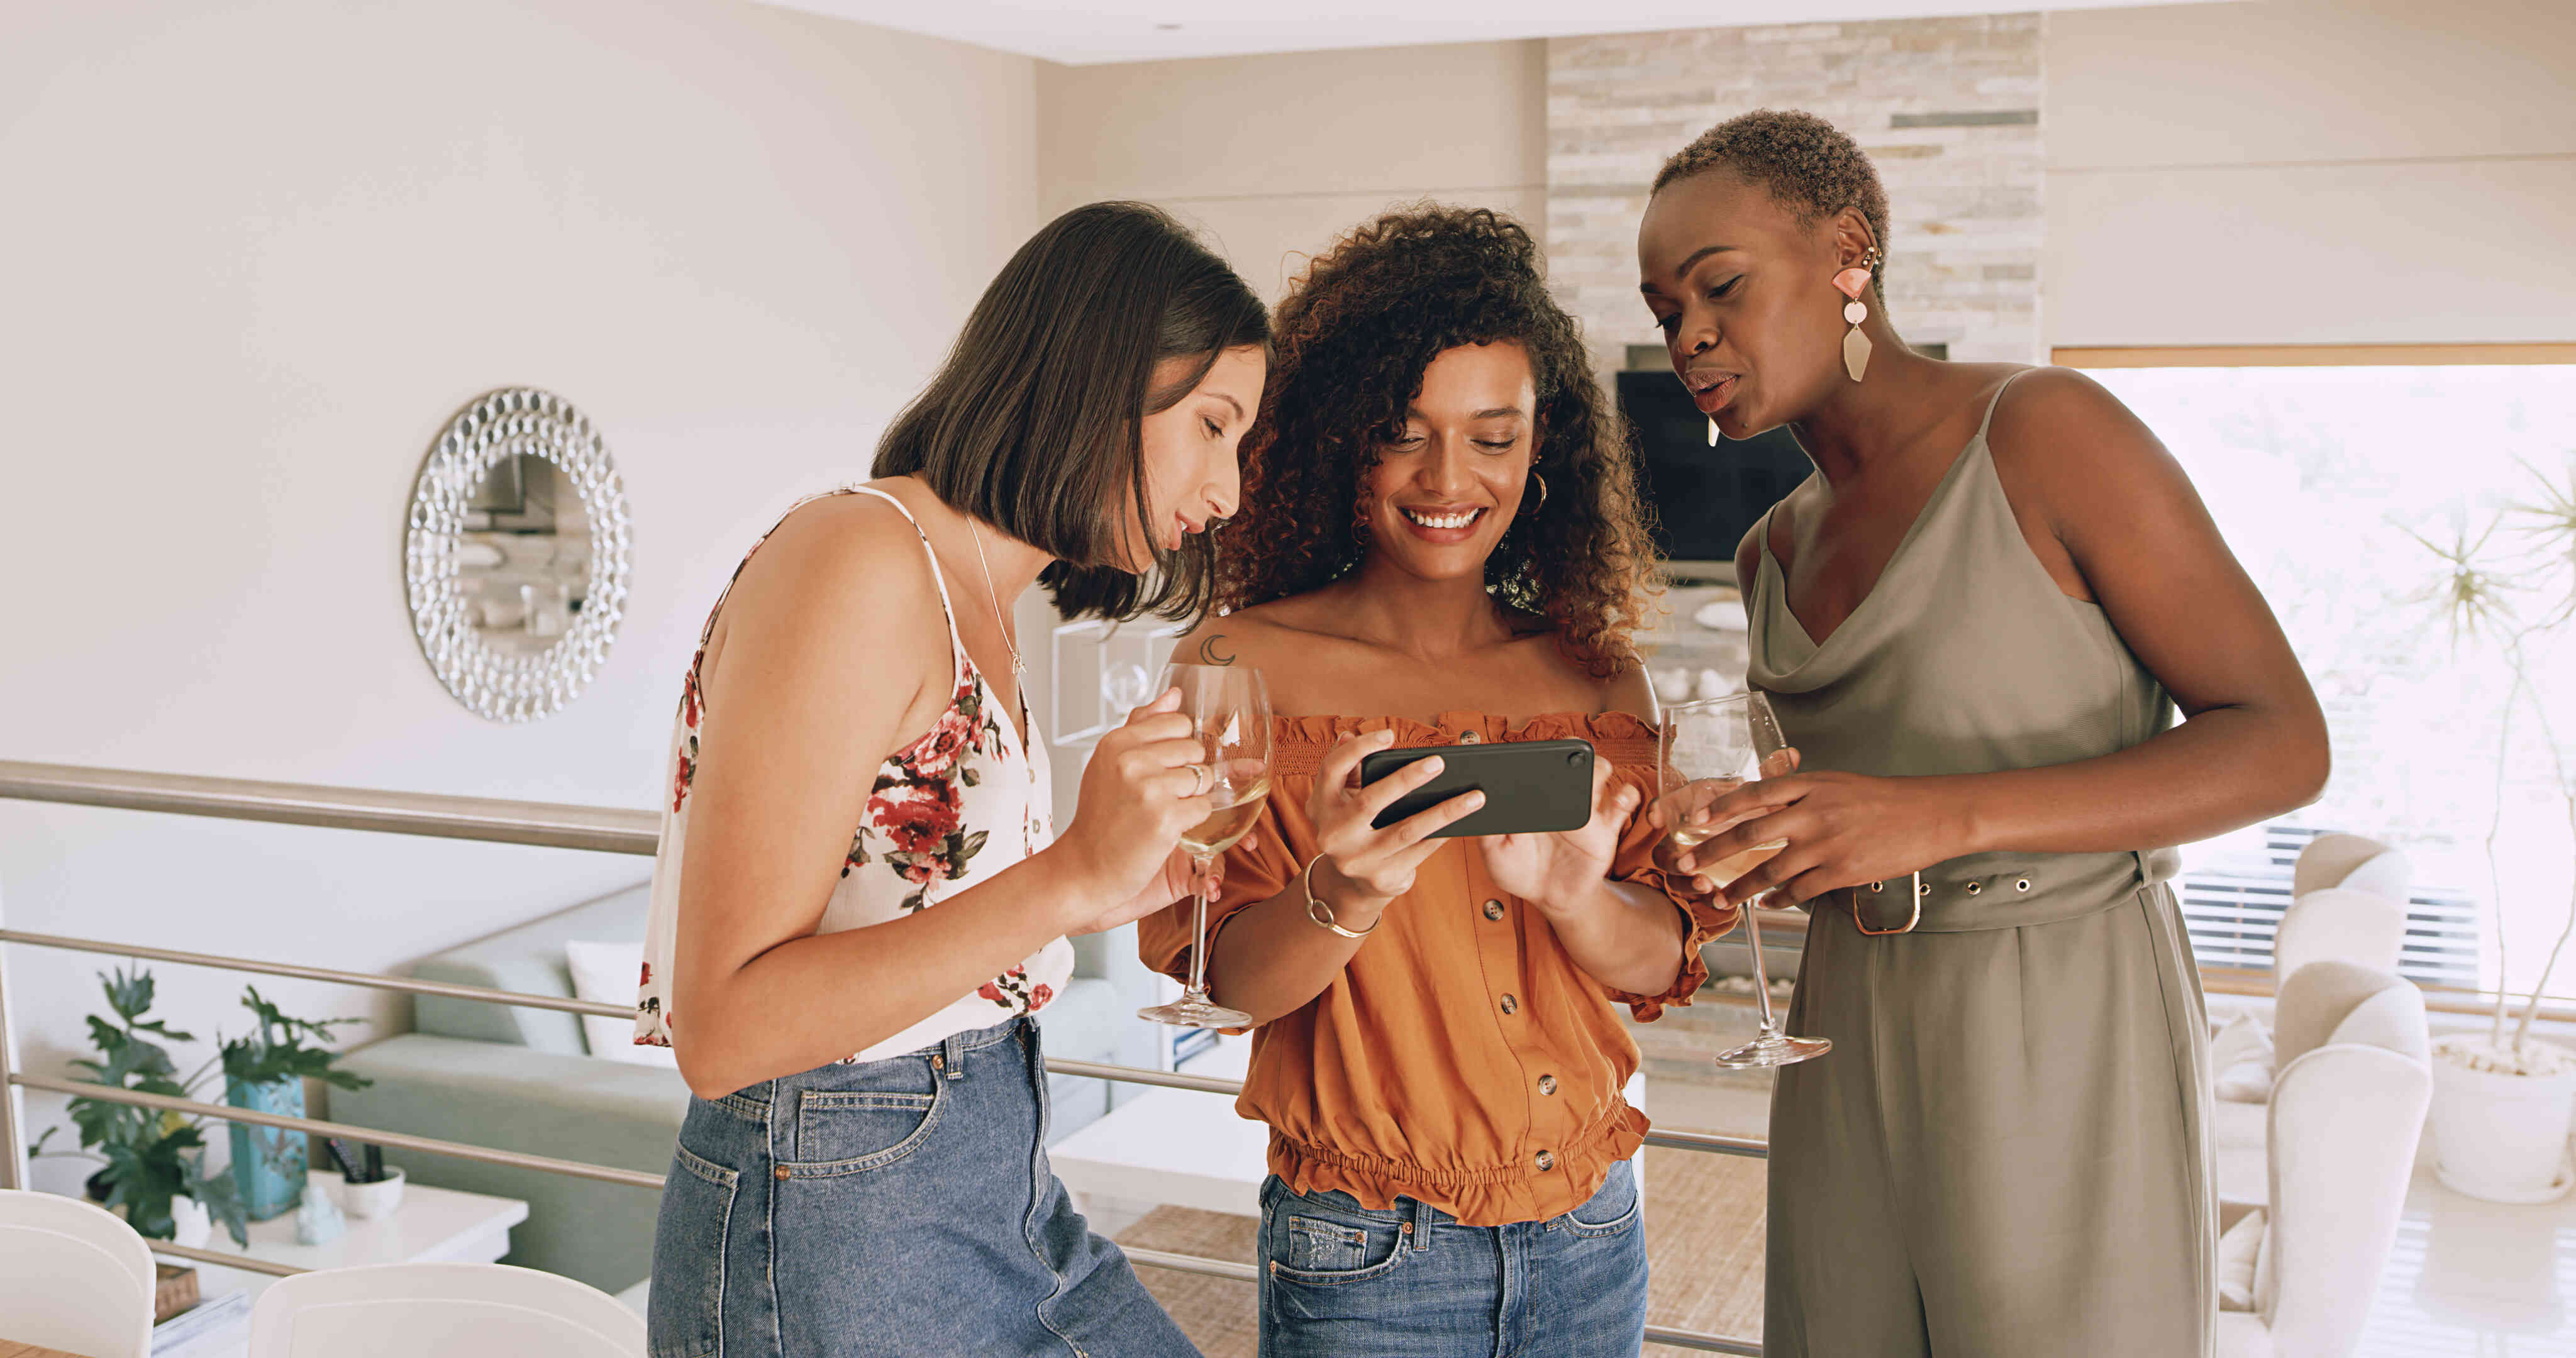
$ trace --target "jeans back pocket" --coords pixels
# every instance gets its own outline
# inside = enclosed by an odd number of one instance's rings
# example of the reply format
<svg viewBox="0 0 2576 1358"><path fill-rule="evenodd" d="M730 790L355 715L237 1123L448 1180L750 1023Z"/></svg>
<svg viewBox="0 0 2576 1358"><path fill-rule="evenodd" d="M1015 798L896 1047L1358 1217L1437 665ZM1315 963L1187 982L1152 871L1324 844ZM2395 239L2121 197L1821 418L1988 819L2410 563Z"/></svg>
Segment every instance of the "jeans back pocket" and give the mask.
<svg viewBox="0 0 2576 1358"><path fill-rule="evenodd" d="M659 1206L651 1281L647 1295L648 1350L652 1358L702 1358L719 1353L731 1212L739 1182L738 1173L692 1153L685 1145L677 1147Z"/></svg>

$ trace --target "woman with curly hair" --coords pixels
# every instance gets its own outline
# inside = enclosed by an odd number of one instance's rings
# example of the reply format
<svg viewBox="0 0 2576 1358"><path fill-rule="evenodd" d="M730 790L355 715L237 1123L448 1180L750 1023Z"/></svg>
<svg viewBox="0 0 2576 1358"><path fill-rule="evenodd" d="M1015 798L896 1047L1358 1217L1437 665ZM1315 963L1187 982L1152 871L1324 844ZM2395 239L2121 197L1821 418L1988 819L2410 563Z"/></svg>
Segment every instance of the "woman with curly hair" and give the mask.
<svg viewBox="0 0 2576 1358"><path fill-rule="evenodd" d="M2280 628L2168 452L2115 398L2075 371L1937 361L1908 350L1885 315L1886 194L1849 136L1813 114L1761 111L1722 123L1673 156L1657 178L1638 240L1643 295L1698 406L1730 438L1789 425L1818 468L1747 534L1736 559L1751 625L1751 683L1769 693L1803 767L1717 800L1702 862L1782 839L1789 847L1724 890L1737 903L1770 890L1813 907L1789 1026L1834 1042L1830 1056L1780 1071L1773 1104L1766 1354L1801 1355L2189 1355L2208 1351L2214 1312L2205 1021L2197 974L2172 890L2176 846L2267 819L2314 800L2328 771L2320 708Z"/></svg>
<svg viewBox="0 0 2576 1358"><path fill-rule="evenodd" d="M1317 260L1276 311L1273 373L1247 454L1243 506L1218 535L1220 616L1203 622L1176 655L1261 669L1278 712L1271 789L1253 840L1230 854L1206 974L1216 1001L1255 1016L1253 1052L1239 1111L1272 1127L1259 1314L1264 1358L1320 1353L1635 1355L1642 1340L1647 1268L1632 1164L1648 1122L1620 1094L1639 1059L1613 1004L1651 1019L1706 979L1698 947L1731 919L1665 891L1638 808L1654 774L1653 696L1629 647L1652 557L1622 430L1593 377L1576 325L1548 294L1530 234L1492 211L1420 207L1366 223ZM1360 789L1353 776L1363 756L1392 747L1584 737L1597 747L1591 823L1561 835L1427 838L1482 804L1469 792L1377 831L1376 815L1438 772L1436 756ZM1192 919L1180 909L1143 920L1139 943L1149 963L1176 976L1188 972Z"/></svg>

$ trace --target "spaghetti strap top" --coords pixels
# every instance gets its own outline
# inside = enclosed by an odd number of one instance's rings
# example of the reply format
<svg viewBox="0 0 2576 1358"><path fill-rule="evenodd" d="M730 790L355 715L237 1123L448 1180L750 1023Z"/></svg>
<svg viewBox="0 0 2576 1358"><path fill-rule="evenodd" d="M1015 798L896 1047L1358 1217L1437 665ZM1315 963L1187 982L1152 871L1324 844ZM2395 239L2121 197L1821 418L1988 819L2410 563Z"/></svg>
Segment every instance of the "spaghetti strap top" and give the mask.
<svg viewBox="0 0 2576 1358"><path fill-rule="evenodd" d="M1973 774L2063 764L2108 755L2144 742L2170 726L2174 709L2169 693L2129 648L2100 606L2066 595L2032 551L1994 468L1987 435L2009 379L1990 402L1983 421L1935 488L1866 597L1821 644L1811 637L1789 606L1786 574L1771 550L1771 517L1760 520L1758 565L1748 593L1751 686L1768 693L1785 733L1809 769L1882 776ZM2169 848L2100 857L2127 882L2170 878L2178 859ZM1981 863L1960 859L1923 875L1974 876ZM1996 906L1980 902L1980 914L2002 916ZM1799 551L1809 536L1792 525Z"/></svg>
<svg viewBox="0 0 2576 1358"><path fill-rule="evenodd" d="M947 622L953 659L951 700L927 732L887 757L878 767L816 934L878 925L932 907L1039 851L1052 841L1051 796L1044 741L1024 707L1018 725L999 716L999 699L964 648L937 557L908 507L884 490L858 485L829 493L872 495L895 507L920 535ZM701 736L710 717L701 681L706 650L731 582L708 617L686 673L670 749L671 782L656 861L634 1040L638 1045L671 1046L686 1020L672 1012L670 990L691 787ZM1075 961L1071 944L1059 936L1026 960L902 1031L848 1057L845 1062L876 1061L1044 1008L1067 984ZM775 526L743 558L746 566Z"/></svg>

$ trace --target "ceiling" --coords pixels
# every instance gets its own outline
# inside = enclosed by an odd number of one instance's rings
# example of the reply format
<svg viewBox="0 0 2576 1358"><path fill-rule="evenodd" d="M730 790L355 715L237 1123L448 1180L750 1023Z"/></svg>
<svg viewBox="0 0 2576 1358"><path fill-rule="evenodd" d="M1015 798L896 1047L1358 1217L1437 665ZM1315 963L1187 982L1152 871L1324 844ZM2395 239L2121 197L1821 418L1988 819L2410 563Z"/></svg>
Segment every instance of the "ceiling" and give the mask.
<svg viewBox="0 0 2576 1358"><path fill-rule="evenodd" d="M2195 0L2046 0L2039 6L1969 0L1518 0L1188 0L765 0L793 8L1070 64L1087 64L1344 48L1400 46L1764 24L1920 17L2049 9L2124 8Z"/></svg>

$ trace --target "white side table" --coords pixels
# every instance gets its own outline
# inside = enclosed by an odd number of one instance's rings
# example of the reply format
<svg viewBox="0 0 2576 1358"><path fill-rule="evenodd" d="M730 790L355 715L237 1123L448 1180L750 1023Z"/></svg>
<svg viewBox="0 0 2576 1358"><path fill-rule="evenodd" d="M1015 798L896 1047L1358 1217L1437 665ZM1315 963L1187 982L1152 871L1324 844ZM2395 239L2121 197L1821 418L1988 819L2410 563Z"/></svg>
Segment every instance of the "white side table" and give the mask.
<svg viewBox="0 0 2576 1358"><path fill-rule="evenodd" d="M408 1262L498 1262L509 1250L509 1230L529 1216L526 1202L409 1183L394 1214L370 1219L346 1217L347 1231L327 1244L309 1246L296 1243L294 1213L248 1225L249 1246L239 1252L267 1261L312 1270ZM164 1260L198 1269L200 1295L208 1299L238 1289L256 1297L277 1279L269 1275L187 1260ZM246 1358L248 1331L246 1320L233 1335L208 1335L179 1351L187 1358ZM207 1248L232 1251L232 1239L219 1228Z"/></svg>

